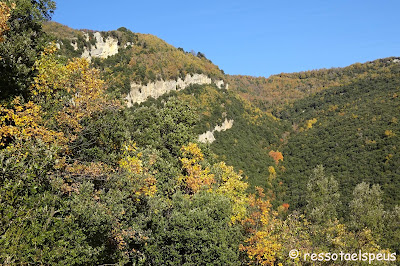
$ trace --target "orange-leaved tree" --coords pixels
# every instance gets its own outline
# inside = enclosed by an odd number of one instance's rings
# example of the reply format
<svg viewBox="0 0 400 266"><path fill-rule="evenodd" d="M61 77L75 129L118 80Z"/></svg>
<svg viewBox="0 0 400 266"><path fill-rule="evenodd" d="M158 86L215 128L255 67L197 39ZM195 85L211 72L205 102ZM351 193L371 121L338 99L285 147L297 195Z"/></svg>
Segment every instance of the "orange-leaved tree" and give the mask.
<svg viewBox="0 0 400 266"><path fill-rule="evenodd" d="M279 161L283 161L283 157L282 153L277 150L278 151L273 151L272 149L269 153L269 156L272 157L276 164L280 163L279 162Z"/></svg>

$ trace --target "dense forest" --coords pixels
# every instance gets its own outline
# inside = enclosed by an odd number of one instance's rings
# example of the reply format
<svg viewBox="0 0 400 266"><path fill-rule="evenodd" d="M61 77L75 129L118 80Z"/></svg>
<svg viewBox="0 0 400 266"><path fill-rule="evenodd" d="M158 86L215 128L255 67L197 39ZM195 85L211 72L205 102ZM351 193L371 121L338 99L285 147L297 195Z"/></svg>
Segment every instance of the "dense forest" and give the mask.
<svg viewBox="0 0 400 266"><path fill-rule="evenodd" d="M50 20L56 6L53 0L1 0L0 5L0 264L9 265L39 264L54 265L313 265L322 260L306 259L307 254L361 253L357 260L331 259L327 264L351 265L380 263L396 266L396 256L400 251L400 190L399 117L400 59L388 58L342 68L276 75L268 78L227 75L201 53L188 52L170 45L154 36L131 32L125 28L101 33L102 38L112 37L118 41L118 53L104 58L80 58L84 51L97 44L93 30L74 30ZM128 108L124 100L132 82L143 84L157 80L173 80L198 73L227 82L230 86L221 88L215 84L192 85ZM234 122L232 128L214 133L216 141L210 143L199 142L199 135L221 124L226 118ZM290 255L294 249L300 255L295 258Z"/></svg>

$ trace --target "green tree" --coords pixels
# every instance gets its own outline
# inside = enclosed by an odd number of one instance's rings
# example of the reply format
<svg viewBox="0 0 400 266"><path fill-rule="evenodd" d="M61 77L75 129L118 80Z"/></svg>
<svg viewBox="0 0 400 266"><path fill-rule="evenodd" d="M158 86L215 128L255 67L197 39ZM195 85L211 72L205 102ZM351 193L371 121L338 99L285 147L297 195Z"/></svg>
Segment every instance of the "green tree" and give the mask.
<svg viewBox="0 0 400 266"><path fill-rule="evenodd" d="M0 99L6 99L15 95L27 95L29 85L34 75L33 66L38 57L46 44L47 46L45 33L42 30L42 22L49 19L55 8L55 2L51 0L15 0L15 6L8 20L8 30L3 34L4 41L0 43ZM1 0L7 3L11 1L9 1Z"/></svg>
<svg viewBox="0 0 400 266"><path fill-rule="evenodd" d="M49 179L49 175L57 161L57 154L59 150L56 145L50 145L38 140L16 141L4 149L0 150L0 209L0 264L41 264L64 265L87 264L95 251L88 245L85 235L74 216L71 216L69 211L70 207L68 202L64 198L60 188L63 182L60 178L53 176Z"/></svg>
<svg viewBox="0 0 400 266"><path fill-rule="evenodd" d="M238 226L230 224L232 212L232 206L228 198L214 193L204 192L193 194L193 197L179 193L175 194L169 204L163 199L154 205L152 214L151 225L152 236L145 248L146 265L239 265L239 252L238 247L241 240L241 234Z"/></svg>
<svg viewBox="0 0 400 266"><path fill-rule="evenodd" d="M128 118L130 122L129 132L130 130L132 137L139 146L144 147L151 147L160 151L163 157L169 160L177 162L181 147L189 142L195 140L195 135L193 131L193 127L198 119L194 111L186 104L179 101L175 98L171 98L159 107L155 105L148 107L140 107L136 109L131 108L131 114Z"/></svg>
<svg viewBox="0 0 400 266"><path fill-rule="evenodd" d="M387 211L385 217L385 230L383 231L382 242L382 246L389 248L394 251L398 254L400 253L400 206L396 205L391 211Z"/></svg>
<svg viewBox="0 0 400 266"><path fill-rule="evenodd" d="M365 228L369 228L374 233L376 237L381 235L383 227L383 219L385 214L384 207L382 203L382 195L383 193L379 185L375 184L371 186L367 183L363 182L356 186L353 192L353 199L349 205L350 209L351 217L350 223L353 229L357 231L361 231Z"/></svg>
<svg viewBox="0 0 400 266"><path fill-rule="evenodd" d="M333 176L327 177L324 172L324 168L322 165L318 165L313 171L309 179L307 186L307 204L306 208L307 214L310 220L317 224L322 224L330 220L334 220L337 216L337 209L340 203L339 199L340 195L338 189L338 183Z"/></svg>

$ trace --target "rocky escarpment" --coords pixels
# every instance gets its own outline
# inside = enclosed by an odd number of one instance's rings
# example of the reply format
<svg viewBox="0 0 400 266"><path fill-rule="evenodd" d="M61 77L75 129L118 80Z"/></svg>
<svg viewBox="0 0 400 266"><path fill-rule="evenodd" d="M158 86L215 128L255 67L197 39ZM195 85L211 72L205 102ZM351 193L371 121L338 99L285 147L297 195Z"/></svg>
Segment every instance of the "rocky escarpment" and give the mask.
<svg viewBox="0 0 400 266"><path fill-rule="evenodd" d="M106 58L113 55L117 54L119 46L118 45L118 40L113 38L110 36L105 39L102 36L100 32L95 32L94 34L95 44L90 47L91 48L84 47L84 51L82 55L83 58L87 58L89 59L93 57ZM87 41L89 41L89 36L87 33L85 34Z"/></svg>
<svg viewBox="0 0 400 266"><path fill-rule="evenodd" d="M127 103L128 107L132 106L135 103L141 103L145 101L150 97L157 98L166 93L171 91L184 89L190 85L195 84L210 84L214 82L219 88L227 88L227 84L225 85L223 80L218 80L214 81L206 75L202 74L194 74L192 75L188 74L184 79L178 78L178 80L168 80L166 81L162 80L154 82L149 83L146 85L142 85L134 83L131 83L131 89L126 98Z"/></svg>
<svg viewBox="0 0 400 266"><path fill-rule="evenodd" d="M232 128L234 120L228 120L226 117L224 121L221 125L222 126L217 125L212 131L208 131L202 134L198 137L198 141L204 143L211 143L215 141L216 140L214 134L212 134L216 131L219 132L227 130L231 128Z"/></svg>

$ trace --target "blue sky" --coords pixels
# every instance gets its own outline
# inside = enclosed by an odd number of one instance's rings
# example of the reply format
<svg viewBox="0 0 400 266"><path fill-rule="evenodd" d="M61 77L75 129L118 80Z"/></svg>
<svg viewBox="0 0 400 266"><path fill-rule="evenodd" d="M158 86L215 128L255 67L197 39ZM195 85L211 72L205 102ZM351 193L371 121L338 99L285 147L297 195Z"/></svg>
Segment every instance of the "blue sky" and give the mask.
<svg viewBox="0 0 400 266"><path fill-rule="evenodd" d="M346 66L356 62L364 62L390 56L400 56L400 25L399 21L400 1L396 0L305 0L301 1L291 0L271 1L249 0L245 1L225 0L182 1L178 0L162 1L143 0L139 1L119 0L110 1L100 0L95 1L79 0L56 0L57 6L53 20L77 29L113 30L123 26L135 32L148 33L155 35L176 47L181 47L187 51L200 51L227 73L267 77L273 74L302 71L315 69Z"/></svg>

